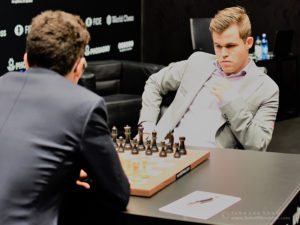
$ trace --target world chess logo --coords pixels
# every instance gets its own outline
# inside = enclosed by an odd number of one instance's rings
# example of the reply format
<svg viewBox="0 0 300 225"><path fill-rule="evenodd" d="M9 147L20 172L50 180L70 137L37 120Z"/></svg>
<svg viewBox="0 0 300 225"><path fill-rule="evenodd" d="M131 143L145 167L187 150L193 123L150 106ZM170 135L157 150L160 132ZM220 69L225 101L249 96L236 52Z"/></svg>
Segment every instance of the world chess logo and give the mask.
<svg viewBox="0 0 300 225"><path fill-rule="evenodd" d="M107 15L106 20L106 22L108 26L111 25L112 21L112 19L111 15Z"/></svg>

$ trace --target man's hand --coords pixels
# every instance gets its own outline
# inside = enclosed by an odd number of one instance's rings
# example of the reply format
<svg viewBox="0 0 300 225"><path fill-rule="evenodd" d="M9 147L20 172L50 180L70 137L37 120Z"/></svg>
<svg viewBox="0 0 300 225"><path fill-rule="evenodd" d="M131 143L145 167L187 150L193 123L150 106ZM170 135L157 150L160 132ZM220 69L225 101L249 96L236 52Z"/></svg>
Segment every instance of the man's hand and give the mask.
<svg viewBox="0 0 300 225"><path fill-rule="evenodd" d="M220 102L226 101L230 101L238 96L237 92L232 86L229 81L223 78L217 78L212 87L211 92L213 94L218 98Z"/></svg>
<svg viewBox="0 0 300 225"><path fill-rule="evenodd" d="M81 169L80 172L79 178L76 182L77 185L85 188L86 189L90 189L90 184L86 182L82 181L84 179L88 177L88 175L85 171Z"/></svg>

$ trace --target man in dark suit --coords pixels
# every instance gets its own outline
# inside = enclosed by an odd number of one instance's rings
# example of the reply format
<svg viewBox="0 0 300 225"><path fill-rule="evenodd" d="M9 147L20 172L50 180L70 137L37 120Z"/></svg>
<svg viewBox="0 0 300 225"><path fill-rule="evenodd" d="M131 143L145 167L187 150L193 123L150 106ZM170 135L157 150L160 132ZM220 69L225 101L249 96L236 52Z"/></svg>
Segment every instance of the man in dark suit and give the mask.
<svg viewBox="0 0 300 225"><path fill-rule="evenodd" d="M78 177L80 169L84 169L89 175L102 197L102 203L117 210L124 210L128 202L130 190L128 180L121 166L117 153L114 149L107 124L107 114L103 99L84 88L76 85L85 66L84 51L90 37L84 23L79 17L60 11L46 11L34 18L27 39L24 60L27 69L24 73L18 72L11 72L0 77L0 225L17 224L57 224L57 217L61 199L69 184L74 183Z"/></svg>

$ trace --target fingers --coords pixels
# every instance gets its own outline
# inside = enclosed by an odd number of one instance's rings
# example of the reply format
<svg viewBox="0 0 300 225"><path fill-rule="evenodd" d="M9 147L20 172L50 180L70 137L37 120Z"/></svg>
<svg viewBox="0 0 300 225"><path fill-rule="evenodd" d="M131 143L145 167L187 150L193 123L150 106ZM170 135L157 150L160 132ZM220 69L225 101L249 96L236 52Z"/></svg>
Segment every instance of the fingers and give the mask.
<svg viewBox="0 0 300 225"><path fill-rule="evenodd" d="M82 169L81 168L79 178L81 179L89 177L88 176L88 174Z"/></svg>
<svg viewBox="0 0 300 225"><path fill-rule="evenodd" d="M219 100L222 100L222 98L224 95L224 93L232 89L232 87L230 83L225 79L221 78L220 78L216 79L216 80L212 86L211 90L210 92L216 96Z"/></svg>
<svg viewBox="0 0 300 225"><path fill-rule="evenodd" d="M90 184L84 181L81 180L88 178L88 174L83 170L81 169L80 171L79 178L76 182L77 185L82 187L86 189L90 189Z"/></svg>
<svg viewBox="0 0 300 225"><path fill-rule="evenodd" d="M86 189L90 189L90 184L86 183L88 182L82 182L84 181L77 180L76 183L77 185L82 187Z"/></svg>

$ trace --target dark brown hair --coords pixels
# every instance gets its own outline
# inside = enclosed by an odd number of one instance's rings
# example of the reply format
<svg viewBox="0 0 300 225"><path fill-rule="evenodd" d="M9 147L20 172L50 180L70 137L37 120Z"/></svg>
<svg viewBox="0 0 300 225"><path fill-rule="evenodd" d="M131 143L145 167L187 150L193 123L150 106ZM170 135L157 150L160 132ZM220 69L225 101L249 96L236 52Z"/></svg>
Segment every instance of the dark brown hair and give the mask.
<svg viewBox="0 0 300 225"><path fill-rule="evenodd" d="M26 40L26 49L28 61L30 67L41 67L50 69L55 71L62 75L65 75L70 72L78 58L83 56L85 48L89 41L90 35L84 23L79 16L73 15L59 10L55 11L48 10L40 14L32 19L31 28Z"/></svg>

